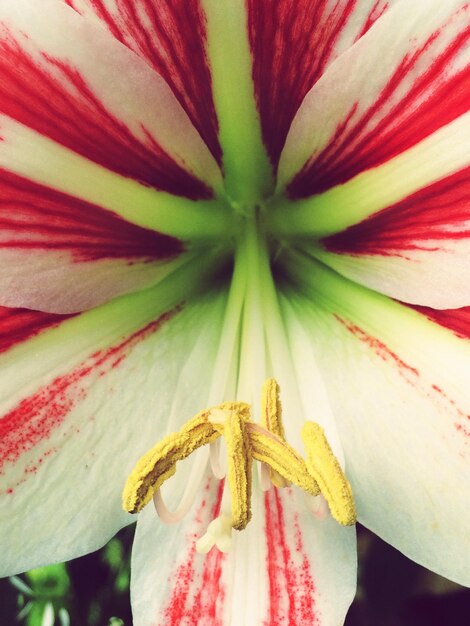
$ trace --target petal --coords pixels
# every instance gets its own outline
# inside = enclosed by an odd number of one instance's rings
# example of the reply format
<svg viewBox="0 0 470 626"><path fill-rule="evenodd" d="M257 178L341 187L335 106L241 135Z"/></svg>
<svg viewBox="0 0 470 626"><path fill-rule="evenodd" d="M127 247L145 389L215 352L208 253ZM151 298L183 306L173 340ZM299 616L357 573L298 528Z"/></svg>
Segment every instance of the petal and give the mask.
<svg viewBox="0 0 470 626"><path fill-rule="evenodd" d="M352 280L403 301L439 308L454 308L470 304L470 168L466 168L429 186L346 230L322 241L328 252L319 251L318 258Z"/></svg>
<svg viewBox="0 0 470 626"><path fill-rule="evenodd" d="M156 190L136 181L118 174L99 165L6 116L0 115L0 167L19 176L112 211L131 223L183 239L220 238L231 226L224 205L216 199L195 201Z"/></svg>
<svg viewBox="0 0 470 626"><path fill-rule="evenodd" d="M329 393L346 459L347 474L353 488L360 521L413 560L461 584L469 584L468 487L470 476L468 458L470 399L468 380L470 365L470 334L462 335L468 324L468 313L436 312L426 315L352 283L324 267L297 258L290 268L302 282L307 299L298 297L290 314L291 324L301 321L304 331L309 333ZM294 296L290 291L288 297L294 302Z"/></svg>
<svg viewBox="0 0 470 626"><path fill-rule="evenodd" d="M280 186L287 184L291 197L304 198L343 183L365 170L375 167L406 151L468 111L469 67L469 24L470 6L462 0L451 0L447 2L421 0L411 3L401 0L381 17L365 36L332 65L321 80L307 95L293 122L280 164Z"/></svg>
<svg viewBox="0 0 470 626"><path fill-rule="evenodd" d="M27 309L17 308L0 307L0 353L8 350L12 348L17 344L42 333L49 328L54 327L58 325L69 317L68 315L60 315Z"/></svg>
<svg viewBox="0 0 470 626"><path fill-rule="evenodd" d="M401 154L374 168L365 171L343 184L333 187L327 191L303 200L289 201L284 198L279 198L274 202L270 216L271 228L281 235L292 235L313 239L330 236L358 223L422 190L468 167L469 163L468 140L470 136L470 111L449 123Z"/></svg>
<svg viewBox="0 0 470 626"><path fill-rule="evenodd" d="M164 80L143 61L116 41L102 29L92 24L58 0L6 0L0 7L1 50L0 73L0 112L31 128L35 131L109 169L162 190L192 198L209 197L212 193L208 185L219 184L220 172L212 156Z"/></svg>
<svg viewBox="0 0 470 626"><path fill-rule="evenodd" d="M128 223L111 212L10 173L0 169L0 301L4 306L25 307L46 311L65 313L83 310L105 302L118 295L154 284L184 259L168 263L183 253L182 243L176 239Z"/></svg>
<svg viewBox="0 0 470 626"><path fill-rule="evenodd" d="M170 87L217 161L221 163L221 150L218 138L218 124L212 94L211 78L205 51L206 27L204 16L199 0L193 0L189 3L185 0L106 0L63 0L69 5L84 16L101 24L119 41L127 46L148 62L155 71L163 77Z"/></svg>
<svg viewBox="0 0 470 626"><path fill-rule="evenodd" d="M227 555L214 548L206 555L195 553L195 542L218 512L223 484L213 478L208 480L190 515L179 525L163 526L150 506L139 517L133 551L131 593L135 626L190 624L232 625L241 624L248 626L287 624L291 626L340 626L355 592L356 565L354 529L341 529L335 522L316 520L306 508L303 496L290 490L272 489L263 496L258 490L254 502L253 519L244 531L233 533L233 550Z"/></svg>
<svg viewBox="0 0 470 626"><path fill-rule="evenodd" d="M458 337L463 338L470 339L470 307L464 307L457 309L439 310L421 306L413 306L411 307L423 314L430 320L450 330Z"/></svg>
<svg viewBox="0 0 470 626"><path fill-rule="evenodd" d="M394 3L381 0L360 0L332 2L327 0L248 0L248 23L253 61L253 77L257 102L262 124L263 138L273 165L276 167L292 121L304 98L325 72L329 65L345 50L364 35L381 15Z"/></svg>
<svg viewBox="0 0 470 626"><path fill-rule="evenodd" d="M174 306L184 296L191 296L186 282L195 276L186 275L184 279L163 282L158 288L128 297L75 317L58 320L34 336L26 328L26 320L12 344L0 356L2 370L0 404L2 417L0 420L1 575L25 570L45 563L67 560L101 547L121 527L133 519L121 509L121 494L126 478L136 461L157 439L177 428L207 401L208 383L203 374L212 361L218 343L224 297L212 297L188 305L179 314ZM36 318L36 331L41 330L41 314Z"/></svg>

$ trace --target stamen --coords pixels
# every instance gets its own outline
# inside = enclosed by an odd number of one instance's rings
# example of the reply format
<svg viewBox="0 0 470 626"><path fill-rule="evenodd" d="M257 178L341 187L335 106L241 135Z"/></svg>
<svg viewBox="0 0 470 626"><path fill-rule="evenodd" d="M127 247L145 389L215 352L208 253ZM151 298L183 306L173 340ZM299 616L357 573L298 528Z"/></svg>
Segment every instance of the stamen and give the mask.
<svg viewBox="0 0 470 626"><path fill-rule="evenodd" d="M353 496L351 487L329 445L322 428L318 424L311 422L305 422L302 431L302 438L307 454L306 464L309 472L314 477L327 501L332 515L337 522L343 525L353 525L356 521L356 514Z"/></svg>
<svg viewBox="0 0 470 626"><path fill-rule="evenodd" d="M271 475L271 468L264 463L260 463L259 470L259 485L262 491L265 492L272 488L273 483Z"/></svg>
<svg viewBox="0 0 470 626"><path fill-rule="evenodd" d="M325 519L329 511L328 503L323 495L319 494L318 496L313 497L309 496L307 499L307 503L308 507L312 512L316 518L321 520Z"/></svg>
<svg viewBox="0 0 470 626"><path fill-rule="evenodd" d="M172 433L159 442L139 460L129 477L124 488L122 498L123 509L131 513L137 513L150 501L153 495L167 479L174 475L177 462L186 458L195 450L203 445L216 440L221 434L208 420L209 410L201 412L191 420L177 433Z"/></svg>
<svg viewBox="0 0 470 626"><path fill-rule="evenodd" d="M312 507L320 518L328 504L332 515L340 524L349 525L356 523L356 515L351 487L331 449L321 427L316 423L308 422L303 426L302 437L307 453L306 461L288 444L285 438L279 395L279 387L275 379L268 379L263 387L262 404L262 426L251 422L251 406L242 402L226 402L207 410L202 411L184 425L179 432L170 434L157 444L139 460L127 481L123 493L123 506L125 510L134 513L139 512L153 497L157 511L163 520L172 523L180 519L181 513L187 512L193 498L185 498L175 514L167 510L160 492L161 485L175 473L177 462L186 458L194 451L205 444L213 445L220 436L225 438L227 453L227 480L224 490L220 515L209 524L207 531L197 542L196 549L200 552L206 553L215 545L223 552L230 550L232 529L243 530L251 519L252 467L254 458L270 471L268 476L263 469L264 489L268 480L279 488L294 484L309 494ZM185 494L193 491L188 484Z"/></svg>
<svg viewBox="0 0 470 626"><path fill-rule="evenodd" d="M237 530L243 530L251 518L252 465L252 456L251 445L246 428L247 418L237 412L233 412L225 423L224 434L226 440L228 465L227 478L231 496L232 520L232 527Z"/></svg>
<svg viewBox="0 0 470 626"><path fill-rule="evenodd" d="M249 419L250 413L250 406L244 403L228 402L212 408L209 412L209 418L212 424L217 428L217 425L223 426L235 410L239 411ZM220 462L220 441L218 440L210 444L210 461L212 472L216 478L221 479L225 478L226 471L222 466ZM224 431L219 429L220 433L224 435Z"/></svg>
<svg viewBox="0 0 470 626"><path fill-rule="evenodd" d="M320 490L319 486L315 480L310 474L304 461L291 446L281 439L276 435L253 423L249 423L248 426L252 448L253 458L266 464L285 480L298 486L308 493L314 496L319 494Z"/></svg>
<svg viewBox="0 0 470 626"><path fill-rule="evenodd" d="M265 381L262 391L261 406L261 425L285 442L285 433L282 418L282 407L280 399L280 387L275 379L271 378ZM265 491L266 482L266 472L268 475L271 483L280 488L284 488L290 486L290 482L271 467L266 471L262 471L261 478L262 487ZM263 470L267 466L263 464L262 466Z"/></svg>
<svg viewBox="0 0 470 626"><path fill-rule="evenodd" d="M285 441L285 434L282 419L282 407L280 399L280 388L276 380L272 378L265 380L262 391L261 404L261 425Z"/></svg>
<svg viewBox="0 0 470 626"><path fill-rule="evenodd" d="M158 489L153 496L154 507L157 514L162 521L167 524L174 524L180 522L188 514L192 507L198 493L204 482L207 469L207 455L199 454L196 463L194 463L185 485L183 494L175 510L171 510L167 507L163 496L162 489ZM210 447L217 444L220 440L209 444Z"/></svg>
<svg viewBox="0 0 470 626"><path fill-rule="evenodd" d="M220 453L221 455L220 442L220 438L210 444L210 456L209 458L212 472L215 477L220 480L226 477L226 469L221 462ZM210 410L210 419L213 424L219 424L223 425L230 415L230 411L224 410L219 407L215 407Z"/></svg>
<svg viewBox="0 0 470 626"><path fill-rule="evenodd" d="M212 472L215 477L220 480L226 477L226 471L221 463L221 459L220 458L221 454L220 445L220 438L210 444L210 455L209 459Z"/></svg>

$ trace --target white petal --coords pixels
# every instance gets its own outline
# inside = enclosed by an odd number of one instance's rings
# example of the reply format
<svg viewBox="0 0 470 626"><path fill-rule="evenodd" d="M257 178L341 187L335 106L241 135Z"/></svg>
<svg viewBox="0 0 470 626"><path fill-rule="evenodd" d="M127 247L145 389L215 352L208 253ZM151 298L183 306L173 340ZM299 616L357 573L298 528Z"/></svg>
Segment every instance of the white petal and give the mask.
<svg viewBox="0 0 470 626"><path fill-rule="evenodd" d="M373 25L397 1L363 0L359 2L350 2L331 0L278 0L274 2L261 2L257 0L249 0L245 3L251 55L252 77L264 143L275 171L291 124L304 98L325 73L334 60L363 36ZM226 75L229 81L232 77L232 71Z"/></svg>
<svg viewBox="0 0 470 626"><path fill-rule="evenodd" d="M414 194L340 233L324 240L323 244L327 251L317 250L313 252L323 261L347 277L369 287L403 301L440 308L456 308L470 304L470 168L466 168Z"/></svg>
<svg viewBox="0 0 470 626"><path fill-rule="evenodd" d="M253 519L243 532L233 531L232 551L225 555L214 548L206 555L195 553L195 543L216 513L218 481L211 479L187 519L179 525L164 527L150 507L140 515L133 551L131 589L135 626L191 624L208 624L258 626L270 620L295 626L314 624L321 626L341 626L355 591L355 529L344 529L331 520L319 522L306 508L303 494L272 489L263 496L258 490L254 499Z"/></svg>
<svg viewBox="0 0 470 626"><path fill-rule="evenodd" d="M207 24L199 2L188 2L184 0L166 0L158 2L149 2L145 0L106 0L99 2L92 0L63 0L82 15L106 28L112 36L127 46L143 59L159 74L165 79L217 161L220 162L221 151L218 139L218 123L213 100L211 78L205 46L207 34Z"/></svg>
<svg viewBox="0 0 470 626"><path fill-rule="evenodd" d="M118 173L135 178L157 188L191 197L200 197L200 178L211 186L219 184L220 174L217 164L165 81L143 61L117 42L100 27L95 26L58 0L6 0L0 4L0 27L2 34L0 73L4 94L0 101L0 112L80 154Z"/></svg>
<svg viewBox="0 0 470 626"><path fill-rule="evenodd" d="M468 460L468 415L470 411L468 376L470 369L470 342L461 335L465 326L461 319L459 337L454 333L459 325L459 315L435 315L441 324L405 306L353 284L321 266L298 263L296 269L311 302L299 299L291 316L302 320L303 327L310 336L330 397L346 458L347 473L352 483L360 521L415 561L461 584L469 584L468 487L470 476Z"/></svg>
<svg viewBox="0 0 470 626"><path fill-rule="evenodd" d="M283 153L279 170L279 188L290 181L289 194L296 198L310 196L345 182L361 172L377 166L409 149L468 111L469 46L468 41L469 5L462 0L450 0L444 3L438 0L399 1L351 48L341 55L305 98L293 122ZM412 177L416 174L411 170L408 175ZM418 167L417 178L422 174Z"/></svg>
<svg viewBox="0 0 470 626"><path fill-rule="evenodd" d="M119 528L133 521L121 508L121 492L128 474L140 456L159 439L180 426L207 402L210 365L217 345L224 302L223 296L187 306L173 317L162 315L182 300L184 292L171 280L169 285L118 300L100 308L68 319L10 347L1 355L2 379L0 393L1 468L0 473L2 576L52 562L70 559L101 547Z"/></svg>

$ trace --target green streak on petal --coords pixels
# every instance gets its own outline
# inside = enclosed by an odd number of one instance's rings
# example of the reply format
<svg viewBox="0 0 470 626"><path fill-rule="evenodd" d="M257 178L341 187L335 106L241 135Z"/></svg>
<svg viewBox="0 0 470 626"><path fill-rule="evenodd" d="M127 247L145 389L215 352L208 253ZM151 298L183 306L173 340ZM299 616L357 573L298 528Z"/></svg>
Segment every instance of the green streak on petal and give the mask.
<svg viewBox="0 0 470 626"><path fill-rule="evenodd" d="M322 193L302 200L294 201L280 196L270 203L269 222L268 227L270 231L278 236L312 236L320 238L339 232L402 200L426 186L451 174L468 165L469 160L468 141L470 121L470 114L465 114L409 149L379 166L370 169L359 174L344 184L340 184Z"/></svg>
<svg viewBox="0 0 470 626"><path fill-rule="evenodd" d="M270 194L273 188L273 178L272 169L262 140L260 122L256 106L252 76L252 59L248 37L246 6L244 0L202 0L207 20L207 50L211 69L213 92L220 130L219 135L223 151L223 160L226 192L233 204L243 212L259 203L260 200Z"/></svg>
<svg viewBox="0 0 470 626"><path fill-rule="evenodd" d="M33 383L60 370L62 364L72 360L79 363L85 359L92 353L107 347L137 331L166 313L204 293L210 294L214 274L220 267L223 257L220 249L209 254L194 256L189 261L152 288L117 298L106 304L66 320L56 327L29 340L22 343L0 356L3 381L18 377L18 362L23 361L21 371L22 378ZM41 353L41 359L30 357ZM5 399L0 390L0 402ZM8 385L4 385L5 393L8 393Z"/></svg>
<svg viewBox="0 0 470 626"><path fill-rule="evenodd" d="M97 205L113 212L133 224L184 240L216 239L227 236L233 228L233 215L226 203L221 200L203 200L195 201L148 187L130 178L125 177L96 164L32 130L21 126L2 146L0 157L0 165L6 165L7 169L30 180Z"/></svg>
<svg viewBox="0 0 470 626"><path fill-rule="evenodd" d="M303 253L289 252L283 256L283 269L287 272L289 286L285 288L285 295L296 307L300 315L307 314L312 306L304 307L309 300L318 312L327 312L354 324L372 336L378 338L393 350L399 350L406 346L418 345L420 341L427 342L438 342L444 340L448 345L459 342L458 338L412 309L384 295L357 284L342 276L322 263Z"/></svg>
<svg viewBox="0 0 470 626"><path fill-rule="evenodd" d="M291 251L283 255L282 264L289 277L289 282L294 284L296 292L305 296L321 308L330 312L346 316L350 319L357 320L362 317L362 313L379 306L385 314L389 306L402 307L387 297L359 285L342 276L308 254Z"/></svg>

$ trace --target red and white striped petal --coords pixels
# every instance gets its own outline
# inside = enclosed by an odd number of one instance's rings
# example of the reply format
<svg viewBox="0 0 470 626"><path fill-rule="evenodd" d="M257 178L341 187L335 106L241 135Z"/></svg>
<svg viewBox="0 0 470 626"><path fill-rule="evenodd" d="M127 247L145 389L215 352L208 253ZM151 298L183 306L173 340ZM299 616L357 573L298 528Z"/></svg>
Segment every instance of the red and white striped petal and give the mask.
<svg viewBox="0 0 470 626"><path fill-rule="evenodd" d="M397 0L248 0L248 24L253 61L253 77L256 97L262 126L263 138L273 165L276 167L292 121L304 98L325 72L329 65L344 51L364 35L379 18L394 4Z"/></svg>
<svg viewBox="0 0 470 626"><path fill-rule="evenodd" d="M219 185L220 173L216 162L163 78L101 28L89 22L59 0L7 0L0 5L0 113L9 117L92 161L120 174L165 191L195 199L212 196L211 187Z"/></svg>
<svg viewBox="0 0 470 626"><path fill-rule="evenodd" d="M327 251L319 254L322 260L344 275L358 282L402 301L444 309L464 306L470 304L470 169L468 167L429 186L342 232L325 239L323 243Z"/></svg>
<svg viewBox="0 0 470 626"><path fill-rule="evenodd" d="M304 198L342 184L365 170L375 167L408 150L469 110L470 4L464 0L418 0L412 3L401 0L381 17L365 36L335 62L306 96L294 120L283 152L279 170L279 187L288 186L288 194L294 198Z"/></svg>
<svg viewBox="0 0 470 626"><path fill-rule="evenodd" d="M242 533L234 530L232 552L224 554L213 548L206 556L195 552L195 543L218 512L223 484L213 478L207 480L191 512L185 520L178 525L164 526L156 516L153 507L148 507L139 517L133 550L131 592L135 626L153 626L160 623L166 626L186 625L249 626L288 624L292 626L340 626L355 592L356 576L355 529L344 529L331 520L318 521L307 509L302 494L273 488L264 494L256 490L253 505L253 519Z"/></svg>
<svg viewBox="0 0 470 626"><path fill-rule="evenodd" d="M199 0L108 0L63 0L70 6L87 18L100 23L118 40L131 49L148 62L165 80L197 129L217 161L221 163L221 150L218 138L218 124L212 94L211 77L205 50L206 28L204 16Z"/></svg>
<svg viewBox="0 0 470 626"><path fill-rule="evenodd" d="M217 348L224 298L214 298L188 305L182 311L174 308L180 300L191 295L191 289L185 282L194 282L194 275L187 275L183 281L167 281L153 290L126 297L80 315L69 317L22 311L0 311L0 365L2 372L0 392L0 467L1 576L53 562L67 560L98 548L120 528L133 520L121 507L121 492L127 476L138 458L161 437L174 430L206 404L210 379L203 376Z"/></svg>
<svg viewBox="0 0 470 626"><path fill-rule="evenodd" d="M358 286L321 265L302 261L297 256L297 263L291 267L309 300L299 297L293 308L286 305L289 326L300 324L310 337L328 390L346 459L347 474L352 484L360 521L388 542L414 560L444 576L465 585L470 584L469 570L470 544L468 533L469 435L470 394L468 382L470 367L469 311L448 311L416 310Z"/></svg>
<svg viewBox="0 0 470 626"><path fill-rule="evenodd" d="M35 183L0 169L0 304L13 307L24 307L59 313L68 313L93 307L124 293L137 290L154 284L184 261L182 243L176 239L136 226L97 206Z"/></svg>
<svg viewBox="0 0 470 626"><path fill-rule="evenodd" d="M182 239L203 239L219 237L230 228L230 221L221 203L217 199L195 201L156 190L136 181L118 174L97 164L10 118L0 114L1 141L0 146L0 167L19 176L112 211L131 223Z"/></svg>
<svg viewBox="0 0 470 626"><path fill-rule="evenodd" d="M49 329L57 326L70 317L69 315L61 315L22 308L18 308L0 307L0 353L4 352L11 349L16 345L21 343Z"/></svg>

